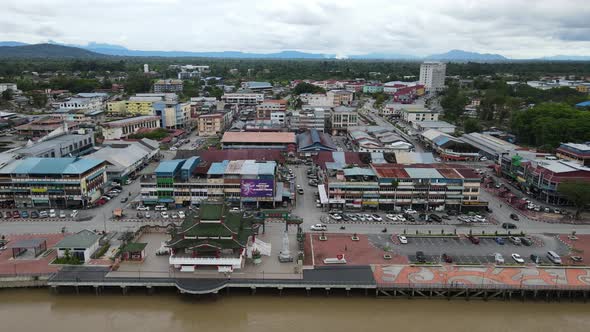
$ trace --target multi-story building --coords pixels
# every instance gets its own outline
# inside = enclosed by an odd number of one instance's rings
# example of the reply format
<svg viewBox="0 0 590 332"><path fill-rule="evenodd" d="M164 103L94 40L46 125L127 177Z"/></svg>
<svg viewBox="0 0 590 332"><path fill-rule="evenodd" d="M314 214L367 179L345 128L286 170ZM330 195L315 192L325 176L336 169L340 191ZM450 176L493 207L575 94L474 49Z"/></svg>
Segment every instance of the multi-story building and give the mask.
<svg viewBox="0 0 590 332"><path fill-rule="evenodd" d="M71 158L25 158L27 159L16 160L0 169L0 199L4 201L13 201L17 207L38 207L77 208L89 206L101 196L101 189L107 180L106 171L107 163L103 160Z"/></svg>
<svg viewBox="0 0 590 332"><path fill-rule="evenodd" d="M223 149L239 149L246 148L269 149L276 149L291 152L296 152L296 138L294 132L225 132L221 141Z"/></svg>
<svg viewBox="0 0 590 332"><path fill-rule="evenodd" d="M139 116L103 123L102 126L103 136L108 140L118 139L125 138L132 134L136 133L140 128L144 128L153 129L160 128L160 121L161 121L159 116Z"/></svg>
<svg viewBox="0 0 590 332"><path fill-rule="evenodd" d="M18 91L17 84L15 83L0 83L0 93L1 93L7 90L13 90L11 91L16 92Z"/></svg>
<svg viewBox="0 0 590 332"><path fill-rule="evenodd" d="M401 108L400 111L401 119L407 123L412 124L417 122L428 121L439 121L439 112L437 111L421 108Z"/></svg>
<svg viewBox="0 0 590 332"><path fill-rule="evenodd" d="M464 142L460 139L435 129L430 129L421 133L419 137L425 146L429 147L436 152L441 160L448 161L477 161L480 157L478 149Z"/></svg>
<svg viewBox="0 0 590 332"><path fill-rule="evenodd" d="M357 126L358 122L358 111L354 108L343 106L339 106L333 108L330 113L330 126L333 135L337 135L339 133L346 132L349 127Z"/></svg>
<svg viewBox="0 0 590 332"><path fill-rule="evenodd" d="M23 158L32 157L49 158L76 157L82 155L88 152L93 148L95 143L94 138L94 132L80 129L79 131L68 133L64 133L51 137L48 136L39 140L30 146L26 146L16 151L16 154Z"/></svg>
<svg viewBox="0 0 590 332"><path fill-rule="evenodd" d="M504 177L514 180L515 185L525 190L531 192L532 196L548 204L565 205L572 205L559 191L560 184L567 182L586 183L590 184L590 168L582 165L575 161L565 160L548 160L543 158L539 158L538 154L525 151L513 151L501 157L500 171Z"/></svg>
<svg viewBox="0 0 590 332"><path fill-rule="evenodd" d="M348 105L352 104L353 99L354 97L354 93L350 91L344 90L331 90L326 93L327 98L332 101L331 105L333 106Z"/></svg>
<svg viewBox="0 0 590 332"><path fill-rule="evenodd" d="M273 88L272 84L268 82L263 82L249 81L247 82L242 82L241 84L241 88L244 89L252 91L269 91Z"/></svg>
<svg viewBox="0 0 590 332"><path fill-rule="evenodd" d="M321 132L325 132L326 122L326 115L331 114L322 108L307 108L309 109L297 110L293 111L291 116L289 129L296 131L305 130L309 130L314 129Z"/></svg>
<svg viewBox="0 0 590 332"><path fill-rule="evenodd" d="M427 92L437 92L443 90L445 86L446 64L441 62L424 62L420 68L420 74L419 81L421 85L424 85Z"/></svg>
<svg viewBox="0 0 590 332"><path fill-rule="evenodd" d="M154 83L153 90L156 93L173 92L175 93L184 91L183 90L183 84L182 80L166 79L168 80L159 80Z"/></svg>
<svg viewBox="0 0 590 332"><path fill-rule="evenodd" d="M198 120L198 132L199 136L215 136L221 134L225 128L225 124L224 117L223 113L214 113L210 114L203 114L199 115Z"/></svg>
<svg viewBox="0 0 590 332"><path fill-rule="evenodd" d="M590 143L581 144L577 143L562 143L556 150L556 156L560 158L576 162L581 165L590 167Z"/></svg>
<svg viewBox="0 0 590 332"><path fill-rule="evenodd" d="M416 164L412 165L390 164L372 164L368 167L351 167L325 170L326 184L320 187L320 199L331 208L399 210L410 208L421 210L460 210L486 207L488 203L479 201L480 187L480 176L468 167L433 164Z"/></svg>
<svg viewBox="0 0 590 332"><path fill-rule="evenodd" d="M284 124L285 119L285 115L287 108L287 100L265 100L264 102L256 106L256 122L268 122L275 123Z"/></svg>
<svg viewBox="0 0 590 332"><path fill-rule="evenodd" d="M101 147L97 150L90 154L86 155L81 158L103 160L108 161L106 171L108 181L116 180L122 183L130 177L134 176L159 153L159 142L145 138L137 141L104 141Z"/></svg>
<svg viewBox="0 0 590 332"><path fill-rule="evenodd" d="M161 118L161 122L162 128L173 129L192 128L193 124L191 114L191 107L190 103L174 104L167 103L165 104L161 102L154 104L155 109L153 113Z"/></svg>
<svg viewBox="0 0 590 332"><path fill-rule="evenodd" d="M326 107L330 107L334 105L333 99L332 98L328 98L327 94L319 94L306 93L299 95L299 97L303 104L311 106L316 106L320 107L322 106Z"/></svg>
<svg viewBox="0 0 590 332"><path fill-rule="evenodd" d="M26 124L15 127L18 134L27 138L42 137L58 129L62 128L66 128L69 130L76 130L79 128L79 124L75 122L71 122L65 121L59 118L49 117L45 117Z"/></svg>
<svg viewBox="0 0 590 332"><path fill-rule="evenodd" d="M363 93L371 94L383 92L384 90L384 88L382 84L378 83L375 83L371 84L365 84L363 87Z"/></svg>
<svg viewBox="0 0 590 332"><path fill-rule="evenodd" d="M59 108L64 109L80 109L84 110L97 109L103 109L104 102L102 98L98 97L91 97L87 98L83 97L75 97L59 103Z"/></svg>
<svg viewBox="0 0 590 332"><path fill-rule="evenodd" d="M260 93L225 93L221 98L221 100L228 104L235 104L243 106L255 106L264 102L264 94Z"/></svg>
<svg viewBox="0 0 590 332"><path fill-rule="evenodd" d="M216 162L206 165L207 168L200 173L196 173L200 166L200 157L192 157L187 159L164 161L157 168L154 176L144 176L141 180L141 198L144 204L166 203L180 205L200 204L200 202L210 199L226 201L231 204L241 206L274 207L276 202L282 201L282 187L276 182L277 163L273 161L237 160L225 160L221 162ZM281 191L281 197L279 197L277 190Z"/></svg>

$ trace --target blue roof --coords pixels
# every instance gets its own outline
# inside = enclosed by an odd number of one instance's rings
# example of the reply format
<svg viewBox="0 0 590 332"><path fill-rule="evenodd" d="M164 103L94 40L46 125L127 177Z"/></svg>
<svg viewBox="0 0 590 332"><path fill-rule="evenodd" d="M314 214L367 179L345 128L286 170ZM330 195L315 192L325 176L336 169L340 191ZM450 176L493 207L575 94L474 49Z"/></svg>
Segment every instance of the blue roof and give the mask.
<svg viewBox="0 0 590 332"><path fill-rule="evenodd" d="M27 158L17 165L12 173L19 174L81 174L99 165L104 162L104 160L94 159L62 158Z"/></svg>
<svg viewBox="0 0 590 332"><path fill-rule="evenodd" d="M223 160L225 161L212 163L209 169L207 174L210 175L223 175L225 174L225 170L228 164L229 164L229 160Z"/></svg>
<svg viewBox="0 0 590 332"><path fill-rule="evenodd" d="M272 85L268 82L264 82L248 81L250 82L246 82L245 86L248 88L272 88Z"/></svg>
<svg viewBox="0 0 590 332"><path fill-rule="evenodd" d="M193 157L191 157L188 159L186 161L183 165L181 169L184 170L191 170L194 164L198 164L200 162L200 158L195 156Z"/></svg>
<svg viewBox="0 0 590 332"><path fill-rule="evenodd" d="M186 161L184 159L180 159L178 160L169 160L161 162L158 166L155 171L156 174L160 173L169 173L167 174L173 173L178 169L179 165L180 165Z"/></svg>
<svg viewBox="0 0 590 332"><path fill-rule="evenodd" d="M576 104L576 107L590 107L590 101L587 101L583 102Z"/></svg>

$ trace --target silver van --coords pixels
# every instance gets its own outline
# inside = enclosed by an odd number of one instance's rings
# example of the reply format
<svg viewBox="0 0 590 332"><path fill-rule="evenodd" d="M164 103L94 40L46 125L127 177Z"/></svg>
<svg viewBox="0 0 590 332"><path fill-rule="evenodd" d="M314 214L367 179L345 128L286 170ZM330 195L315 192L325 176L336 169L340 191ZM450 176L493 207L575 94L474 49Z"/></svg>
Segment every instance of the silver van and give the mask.
<svg viewBox="0 0 590 332"><path fill-rule="evenodd" d="M562 261L559 255L558 255L553 251L548 251L547 253L547 257L552 263L557 264L562 264Z"/></svg>

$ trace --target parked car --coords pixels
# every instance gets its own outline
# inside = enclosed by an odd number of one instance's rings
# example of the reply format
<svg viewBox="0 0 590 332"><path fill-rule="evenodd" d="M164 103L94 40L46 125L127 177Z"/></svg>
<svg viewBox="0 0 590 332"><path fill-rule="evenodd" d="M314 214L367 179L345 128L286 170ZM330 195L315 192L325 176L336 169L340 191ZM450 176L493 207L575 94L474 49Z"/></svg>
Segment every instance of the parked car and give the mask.
<svg viewBox="0 0 590 332"><path fill-rule="evenodd" d="M449 215L442 215L441 218L446 220L450 220L450 219Z"/></svg>
<svg viewBox="0 0 590 332"><path fill-rule="evenodd" d="M407 209L406 211L405 209L405 213L410 214L415 214L419 213L415 210L411 209Z"/></svg>
<svg viewBox="0 0 590 332"><path fill-rule="evenodd" d="M124 197L119 201L122 203L126 203L128 201L128 197Z"/></svg>
<svg viewBox="0 0 590 332"><path fill-rule="evenodd" d="M426 263L426 257L422 251L417 251L416 254L416 258L417 262L422 263Z"/></svg>
<svg viewBox="0 0 590 332"><path fill-rule="evenodd" d="M24 218L29 218L29 214L28 211L24 210L22 211L21 212L21 217Z"/></svg>
<svg viewBox="0 0 590 332"><path fill-rule="evenodd" d="M504 264L505 261L503 257L500 253L495 253L493 254L494 258L496 264Z"/></svg>
<svg viewBox="0 0 590 332"><path fill-rule="evenodd" d="M184 211L179 211L178 213L178 217L181 218L185 218L186 215L185 215Z"/></svg>
<svg viewBox="0 0 590 332"><path fill-rule="evenodd" d="M15 218L20 218L20 212L18 210L14 210L12 213L12 217Z"/></svg>
<svg viewBox="0 0 590 332"><path fill-rule="evenodd" d="M376 214L372 214L371 216L373 219L374 220L379 222L383 221L383 218L380 216Z"/></svg>
<svg viewBox="0 0 590 332"><path fill-rule="evenodd" d="M61 218L65 218L66 217L66 213L62 210L61 212L60 210L59 217Z"/></svg>
<svg viewBox="0 0 590 332"><path fill-rule="evenodd" d="M524 264L525 261L524 260L518 253L512 253L511 256L513 260L520 264Z"/></svg>
<svg viewBox="0 0 590 332"><path fill-rule="evenodd" d="M510 236L509 239L509 241L515 245L521 245L522 243L521 239L518 237L514 236Z"/></svg>
<svg viewBox="0 0 590 332"><path fill-rule="evenodd" d="M57 217L57 213L56 213L55 209L50 209L49 212L49 217L53 218Z"/></svg>
<svg viewBox="0 0 590 332"><path fill-rule="evenodd" d="M338 221L342 220L342 218L339 214L335 214L336 213L328 215L334 220Z"/></svg>
<svg viewBox="0 0 590 332"><path fill-rule="evenodd" d="M522 244L526 246L531 246L533 243L532 239L531 239L527 237L521 237L520 239Z"/></svg>
<svg viewBox="0 0 590 332"><path fill-rule="evenodd" d="M466 237L474 244L478 244L480 243L480 239L477 236L469 235Z"/></svg>
<svg viewBox="0 0 590 332"><path fill-rule="evenodd" d="M47 211L43 210L44 211L40 211L39 214L40 218L48 218L48 216L49 216Z"/></svg>
<svg viewBox="0 0 590 332"><path fill-rule="evenodd" d="M37 211L33 210L33 212L32 210L30 216L32 219L36 219L39 218L39 213Z"/></svg>
<svg viewBox="0 0 590 332"><path fill-rule="evenodd" d="M327 231L327 226L323 224L314 224L316 225L313 225L309 228L313 231Z"/></svg>
<svg viewBox="0 0 590 332"><path fill-rule="evenodd" d="M534 254L531 254L530 257L531 261L536 264L540 264L541 260L539 256Z"/></svg>
<svg viewBox="0 0 590 332"><path fill-rule="evenodd" d="M496 243L500 245L504 245L505 243L505 242L504 238L500 237L496 237L495 240Z"/></svg>
<svg viewBox="0 0 590 332"><path fill-rule="evenodd" d="M177 213L172 213L171 216L172 219L177 219L179 217Z"/></svg>
<svg viewBox="0 0 590 332"><path fill-rule="evenodd" d="M511 223L503 223L502 226L502 228L507 229L515 229L518 227L515 224Z"/></svg>
<svg viewBox="0 0 590 332"><path fill-rule="evenodd" d="M510 217L512 220L519 221L519 218L517 214L513 213L509 215L511 216Z"/></svg>
<svg viewBox="0 0 590 332"><path fill-rule="evenodd" d="M452 257L449 255L445 253L443 253L441 257L444 262L448 263L452 263L453 261Z"/></svg>
<svg viewBox="0 0 590 332"><path fill-rule="evenodd" d="M436 222L442 222L442 218L438 215L434 214L430 214L429 216L429 220L430 219Z"/></svg>
<svg viewBox="0 0 590 332"><path fill-rule="evenodd" d="M170 217L169 216L167 212L166 211L162 211L161 214L162 218L166 219Z"/></svg>
<svg viewBox="0 0 590 332"><path fill-rule="evenodd" d="M401 244L407 244L408 242L407 238L405 237L407 236L399 235L398 238Z"/></svg>
<svg viewBox="0 0 590 332"><path fill-rule="evenodd" d="M387 214L385 215L386 219L387 219L391 221L398 221L398 219L396 215L392 214Z"/></svg>
<svg viewBox="0 0 590 332"><path fill-rule="evenodd" d="M553 251L548 251L547 253L547 257L552 263L557 264L562 264L562 262L561 258L558 254Z"/></svg>
<svg viewBox="0 0 590 332"><path fill-rule="evenodd" d="M10 211L6 211L8 212L5 212L5 218L11 218L13 217L11 212Z"/></svg>
<svg viewBox="0 0 590 332"><path fill-rule="evenodd" d="M78 210L72 210L71 214L70 215L71 218L73 218L77 217L78 213Z"/></svg>

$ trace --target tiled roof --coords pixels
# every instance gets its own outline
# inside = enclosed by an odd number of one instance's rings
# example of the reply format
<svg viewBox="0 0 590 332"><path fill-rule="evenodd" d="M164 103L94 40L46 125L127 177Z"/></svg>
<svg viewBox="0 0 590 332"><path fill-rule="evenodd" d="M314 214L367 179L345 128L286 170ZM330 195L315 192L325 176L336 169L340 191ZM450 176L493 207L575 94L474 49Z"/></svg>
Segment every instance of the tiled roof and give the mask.
<svg viewBox="0 0 590 332"><path fill-rule="evenodd" d="M291 132L227 132L223 134L222 143L273 143L296 144L295 133Z"/></svg>

